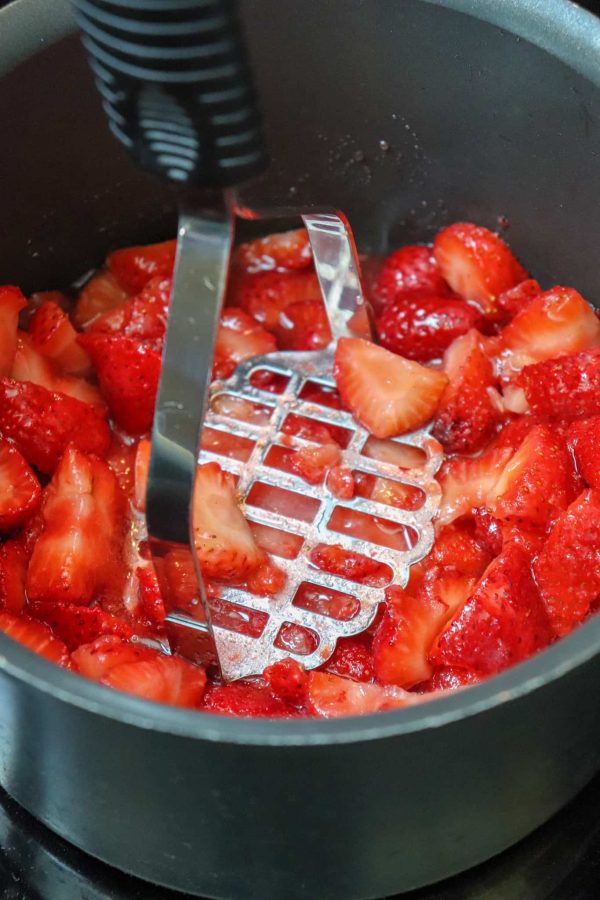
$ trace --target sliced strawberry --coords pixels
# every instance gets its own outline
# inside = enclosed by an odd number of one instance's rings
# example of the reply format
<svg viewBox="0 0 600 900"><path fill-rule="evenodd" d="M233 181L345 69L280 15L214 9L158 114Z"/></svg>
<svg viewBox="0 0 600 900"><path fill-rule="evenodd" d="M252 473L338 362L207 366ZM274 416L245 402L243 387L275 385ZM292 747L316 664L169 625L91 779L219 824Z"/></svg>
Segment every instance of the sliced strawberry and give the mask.
<svg viewBox="0 0 600 900"><path fill-rule="evenodd" d="M164 587L162 581L164 602L168 610L176 609L189 612L196 618L204 618L201 602L198 595L198 586L193 559L189 550L177 547L168 552L164 559Z"/></svg>
<svg viewBox="0 0 600 900"><path fill-rule="evenodd" d="M206 685L206 674L204 668L192 664L178 657L157 655L153 658L124 663L113 668L101 679L101 683L120 691L133 694L147 700L183 707L198 708L202 700Z"/></svg>
<svg viewBox="0 0 600 900"><path fill-rule="evenodd" d="M322 483L328 470L334 466L338 466L341 461L341 451L338 445L334 443L329 443L314 447L302 447L290 454L290 470L312 485Z"/></svg>
<svg viewBox="0 0 600 900"><path fill-rule="evenodd" d="M140 610L141 616L153 625L162 625L166 617L166 613L163 598L157 576L153 568L149 565L139 566L136 570L136 574L139 584Z"/></svg>
<svg viewBox="0 0 600 900"><path fill-rule="evenodd" d="M25 581L28 561L26 552L21 543L14 540L10 540L0 545L0 607L3 611L13 614L18 614L22 612L26 604L25 589Z"/></svg>
<svg viewBox="0 0 600 900"><path fill-rule="evenodd" d="M501 238L487 229L470 223L457 223L443 230L436 236L433 247L434 256L442 276L452 289L466 300L476 301L484 312L492 312L496 309L498 296L526 279L527 273Z"/></svg>
<svg viewBox="0 0 600 900"><path fill-rule="evenodd" d="M201 708L208 712L241 717L262 718L291 718L297 716L297 710L275 695L268 686L247 682L237 682L232 684L222 685L209 684L206 691Z"/></svg>
<svg viewBox="0 0 600 900"><path fill-rule="evenodd" d="M431 247L418 245L407 245L395 251L385 259L373 288L373 293L376 301L385 306L405 297L413 291L422 292L440 296L448 295L451 293L439 270Z"/></svg>
<svg viewBox="0 0 600 900"><path fill-rule="evenodd" d="M578 418L586 418L600 414L600 347L572 355L527 366L521 371L516 382L523 389L530 412L546 421L571 421Z"/></svg>
<svg viewBox="0 0 600 900"><path fill-rule="evenodd" d="M282 310L275 333L279 347L284 350L307 351L324 349L332 342L331 330L322 299L310 299L291 303Z"/></svg>
<svg viewBox="0 0 600 900"><path fill-rule="evenodd" d="M411 431L423 425L433 416L448 380L443 373L428 369L365 340L353 338L343 338L338 341L335 356L335 376L337 387L343 402L360 424L369 430L375 437L384 438Z"/></svg>
<svg viewBox="0 0 600 900"><path fill-rule="evenodd" d="M141 343L125 336L87 333L79 339L92 358L102 393L108 404L112 418L126 432L133 435L145 434L151 428L161 365L161 354L153 345Z"/></svg>
<svg viewBox="0 0 600 900"><path fill-rule="evenodd" d="M135 455L134 468L134 502L137 509L143 511L145 510L147 485L150 461L151 447L151 443L148 439L139 441Z"/></svg>
<svg viewBox="0 0 600 900"><path fill-rule="evenodd" d="M437 517L439 524L446 524L470 512L476 508L485 506L506 464L513 454L512 448L507 447L491 448L480 456L472 458L458 457L445 461L438 478L442 488L442 498Z"/></svg>
<svg viewBox="0 0 600 900"><path fill-rule="evenodd" d="M246 578L246 583L249 591L262 596L273 596L283 589L286 582L286 573L276 563L263 556L263 559L256 569L253 569Z"/></svg>
<svg viewBox="0 0 600 900"><path fill-rule="evenodd" d="M71 375L61 374L56 365L49 357L42 354L37 348L30 336L24 333L18 333L17 347L11 372L11 377L18 381L27 381L45 388L49 391L64 394L91 406L101 414L106 414L106 405L98 389L82 378Z"/></svg>
<svg viewBox="0 0 600 900"><path fill-rule="evenodd" d="M437 665L463 667L485 675L494 674L528 657L549 644L552 636L549 621L531 572L529 557L523 549L511 544L491 564L468 600L438 638L431 656L432 662Z"/></svg>
<svg viewBox="0 0 600 900"><path fill-rule="evenodd" d="M58 665L65 666L69 660L69 656L66 645L54 635L49 627L26 616L16 616L6 612L0 612L0 631L35 653Z"/></svg>
<svg viewBox="0 0 600 900"><path fill-rule="evenodd" d="M275 338L242 309L226 308L223 313L218 330L215 348L213 367L213 377L221 379L231 376L240 362L249 358L269 353L277 349Z"/></svg>
<svg viewBox="0 0 600 900"><path fill-rule="evenodd" d="M134 482L135 478L134 474L137 446L136 442L126 442L113 433L111 445L108 453L106 456L106 461L116 476L120 487L125 497L131 499L134 494Z"/></svg>
<svg viewBox="0 0 600 900"><path fill-rule="evenodd" d="M337 675L319 671L311 671L309 675L309 707L316 714L325 718L330 718L359 715L392 709L408 705L415 700L409 693L395 686L362 683L354 681Z"/></svg>
<svg viewBox="0 0 600 900"><path fill-rule="evenodd" d="M201 568L206 577L228 580L245 576L258 567L264 558L238 505L233 478L215 463L209 463L198 467L194 496L193 525L195 544Z"/></svg>
<svg viewBox="0 0 600 900"><path fill-rule="evenodd" d="M542 290L538 282L533 279L526 279L508 290L500 294L497 299L497 304L500 316L505 319L512 319L516 314L521 312L533 299L541 294Z"/></svg>
<svg viewBox="0 0 600 900"><path fill-rule="evenodd" d="M125 640L114 634L105 634L90 643L80 645L72 654L71 658L78 673L94 680L100 680L112 669L120 665L154 658L158 655L156 651L140 643L134 643Z"/></svg>
<svg viewBox="0 0 600 900"><path fill-rule="evenodd" d="M285 658L266 668L263 674L273 693L285 703L295 706L301 706L306 702L308 686L308 675L301 665L292 658Z"/></svg>
<svg viewBox="0 0 600 900"><path fill-rule="evenodd" d="M576 497L577 489L572 460L564 441L543 425L538 425L531 430L518 450L506 464L487 500L487 508L498 520L542 525L554 519Z"/></svg>
<svg viewBox="0 0 600 900"><path fill-rule="evenodd" d="M168 309L172 287L172 278L155 275L145 286L140 293L127 299L122 303L96 318L88 328L89 332L110 334L119 333L141 340L161 341L165 333L168 315Z"/></svg>
<svg viewBox="0 0 600 900"><path fill-rule="evenodd" d="M359 682L371 683L374 679L374 673L372 653L363 636L358 637L342 638L338 640L334 652L325 665L321 667L323 671Z"/></svg>
<svg viewBox="0 0 600 900"><path fill-rule="evenodd" d="M4 441L0 441L0 532L7 532L21 525L39 506L41 499L41 489L37 478L26 461L16 447Z"/></svg>
<svg viewBox="0 0 600 900"><path fill-rule="evenodd" d="M112 309L121 305L128 297L130 292L124 289L110 271L105 270L95 273L82 290L78 298L73 316L76 326L85 329L100 316Z"/></svg>
<svg viewBox="0 0 600 900"><path fill-rule="evenodd" d="M442 396L432 433L449 453L471 453L480 449L490 439L501 420L498 396L495 389L497 384L490 361L484 352L480 335L475 329L456 339L447 350L444 359L444 369L449 379L449 383Z"/></svg>
<svg viewBox="0 0 600 900"><path fill-rule="evenodd" d="M389 570L385 565L365 555L346 550L339 545L331 545L319 544L310 552L310 560L312 564L322 571L342 577L354 582L377 585L386 584L389 580Z"/></svg>
<svg viewBox="0 0 600 900"><path fill-rule="evenodd" d="M274 270L281 271L303 269L309 266L312 261L312 254L307 232L305 228L300 228L291 231L276 233L244 243L237 247L234 256L234 264L248 273L254 273Z"/></svg>
<svg viewBox="0 0 600 900"><path fill-rule="evenodd" d="M91 361L88 355L77 341L77 333L65 311L55 301L46 301L36 309L29 322L29 332L37 350L45 356L53 360L60 368L64 372L77 375L85 375L91 371Z"/></svg>
<svg viewBox="0 0 600 900"><path fill-rule="evenodd" d="M352 470L350 467L343 465L339 465L331 467L327 473L326 482L327 488L333 495L339 499L351 499L354 497L356 486Z"/></svg>
<svg viewBox="0 0 600 900"><path fill-rule="evenodd" d="M480 674L466 668L445 666L435 669L431 678L425 685L421 685L420 689L426 688L427 692L432 691L455 690L475 684L479 683L482 679Z"/></svg>
<svg viewBox="0 0 600 900"><path fill-rule="evenodd" d="M554 629L559 636L566 634L586 617L592 603L600 593L600 494L591 488L581 494L556 521L534 565L535 574L539 588Z"/></svg>
<svg viewBox="0 0 600 900"><path fill-rule="evenodd" d="M317 275L312 271L303 271L284 273L270 271L252 275L234 275L228 288L227 305L233 307L239 307L248 313L267 330L276 331L279 327L281 313L291 304L308 300L322 299Z"/></svg>
<svg viewBox="0 0 600 900"><path fill-rule="evenodd" d="M600 342L600 323L593 310L578 292L569 288L555 287L536 297L512 319L490 346L497 360L502 376L509 378L521 370L524 366L598 346Z"/></svg>
<svg viewBox="0 0 600 900"><path fill-rule="evenodd" d="M481 313L460 298L446 297L414 291L388 304L376 321L376 328L381 344L389 350L410 359L425 362L440 358L448 347L454 340L479 324L481 320Z"/></svg>
<svg viewBox="0 0 600 900"><path fill-rule="evenodd" d="M28 462L44 472L52 473L69 443L83 452L93 453L103 457L110 447L110 431L104 419L89 405L64 394L51 392L35 384L4 378L0 380L0 434L5 438L13 441Z"/></svg>
<svg viewBox="0 0 600 900"><path fill-rule="evenodd" d="M600 489L600 415L591 418L573 422L568 431L568 442L573 450L579 472L590 487Z"/></svg>
<svg viewBox="0 0 600 900"><path fill-rule="evenodd" d="M410 591L421 584L424 576L431 578L435 584L439 578L445 585L446 579L452 582L464 579L479 579L497 552L492 549L488 540L483 539L474 521L466 520L439 528L434 545L429 555L420 563L412 567L409 587ZM442 595L441 599L448 605L454 605L447 600Z"/></svg>
<svg viewBox="0 0 600 900"><path fill-rule="evenodd" d="M69 605L59 605L54 602L33 602L30 609L31 615L40 621L47 624L52 630L66 645L71 652L82 645L91 643L103 635L114 635L125 640L131 638L133 634L133 629L127 622L108 613L99 607L89 607Z"/></svg>
<svg viewBox="0 0 600 900"><path fill-rule="evenodd" d="M71 447L66 451L45 492L42 511L44 528L34 547L27 574L27 594L32 601L40 600L66 604L88 605L101 591L110 589L122 580L123 563L121 553L125 527L125 503L115 476L106 464Z"/></svg>
<svg viewBox="0 0 600 900"><path fill-rule="evenodd" d="M176 250L176 240L170 240L162 243L127 248L118 250L109 255L107 259L107 267L117 279L119 283L128 293L135 294L141 290L153 276L172 277Z"/></svg>
<svg viewBox="0 0 600 900"><path fill-rule="evenodd" d="M10 374L13 364L17 343L17 333L19 314L27 305L27 300L19 288L12 286L0 286L0 376L5 376Z"/></svg>

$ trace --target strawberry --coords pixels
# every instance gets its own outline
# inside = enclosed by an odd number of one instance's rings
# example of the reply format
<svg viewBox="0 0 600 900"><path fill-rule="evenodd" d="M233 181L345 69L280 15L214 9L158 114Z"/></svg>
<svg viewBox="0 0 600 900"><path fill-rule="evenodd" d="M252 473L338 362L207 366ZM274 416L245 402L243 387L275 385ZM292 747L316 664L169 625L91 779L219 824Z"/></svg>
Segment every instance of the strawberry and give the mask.
<svg viewBox="0 0 600 900"><path fill-rule="evenodd" d="M53 361L39 352L30 336L24 333L19 333L17 343L17 347L11 372L11 377L18 381L27 381L45 388L49 391L64 394L91 406L101 414L105 414L106 407L98 388L79 377L61 374Z"/></svg>
<svg viewBox="0 0 600 900"><path fill-rule="evenodd" d="M25 589L25 582L27 567L27 555L21 543L14 540L10 540L0 545L0 607L3 611L13 614L18 614L22 612L26 604Z"/></svg>
<svg viewBox="0 0 600 900"><path fill-rule="evenodd" d="M485 506L506 464L512 455L512 447L493 447L482 455L474 458L457 457L446 461L441 470L438 479L442 488L442 498L437 517L439 524L447 524L479 507Z"/></svg>
<svg viewBox="0 0 600 900"><path fill-rule="evenodd" d="M27 301L19 288L12 286L0 286L0 376L10 375L17 346L17 333L19 314L27 305Z"/></svg>
<svg viewBox="0 0 600 900"><path fill-rule="evenodd" d="M573 353L600 345L600 323L593 310L577 291L569 288L555 287L550 290L540 294L515 316L496 338L490 342L490 349L497 358L497 363L502 376L508 378L521 370L524 366Z"/></svg>
<svg viewBox="0 0 600 900"><path fill-rule="evenodd" d="M375 437L384 438L415 430L423 425L433 416L448 380L445 375L398 356L383 348L364 340L356 338L342 338L337 343L334 371L337 387L343 402L360 424L369 430Z"/></svg>
<svg viewBox="0 0 600 900"><path fill-rule="evenodd" d="M328 661L320 668L323 671L359 682L371 683L374 679L374 674L372 654L365 641L363 636L338 639L334 652Z"/></svg>
<svg viewBox="0 0 600 900"><path fill-rule="evenodd" d="M432 294L414 291L386 305L383 311L376 321L376 328L381 345L393 352L421 362L426 362L439 358L454 340L479 324L481 319L479 311L459 298L443 297Z"/></svg>
<svg viewBox="0 0 600 900"><path fill-rule="evenodd" d="M425 687L427 692L443 690L455 690L481 682L481 676L477 673L469 669L459 667L443 666L435 669L431 678L425 685L421 685L420 690Z"/></svg>
<svg viewBox="0 0 600 900"><path fill-rule="evenodd" d="M237 682L232 684L222 685L209 684L205 693L201 708L207 712L244 717L261 718L291 718L297 716L297 710L275 695L268 686L249 682Z"/></svg>
<svg viewBox="0 0 600 900"><path fill-rule="evenodd" d="M91 370L91 362L88 355L77 341L77 333L64 310L55 301L46 301L34 311L29 323L29 333L37 350L45 356L53 360L63 372L78 375L87 375Z"/></svg>
<svg viewBox="0 0 600 900"><path fill-rule="evenodd" d="M163 586L163 597L168 610L175 609L190 612L196 619L199 613L204 618L201 602L198 595L198 586L193 559L190 551L182 547L178 547L169 551L164 558L164 586L161 578L161 586Z"/></svg>
<svg viewBox="0 0 600 900"><path fill-rule="evenodd" d="M136 453L138 448L136 442L130 443L125 441L113 434L111 445L106 457L106 461L116 477L122 492L127 498L132 499L134 492L134 484L135 478L134 471L136 459Z"/></svg>
<svg viewBox="0 0 600 900"><path fill-rule="evenodd" d="M346 550L339 545L331 545L319 544L310 552L310 560L312 564L322 571L330 573L356 582L375 585L386 584L389 579L389 571L386 565L381 563L376 560L361 554Z"/></svg>
<svg viewBox="0 0 600 900"><path fill-rule="evenodd" d="M162 625L166 616L166 612L159 583L154 569L149 565L139 566L136 570L136 574L139 584L139 594L141 607L140 612L144 618L154 625Z"/></svg>
<svg viewBox="0 0 600 900"><path fill-rule="evenodd" d="M432 433L448 453L471 453L480 449L490 439L500 422L499 400L495 391L496 383L491 363L483 349L481 337L475 329L456 339L446 351L444 358L444 369L450 381L442 396L433 428Z"/></svg>
<svg viewBox="0 0 600 900"><path fill-rule="evenodd" d="M308 300L322 299L317 275L312 271L301 271L286 273L270 271L252 275L234 275L228 288L227 306L240 308L248 313L267 330L276 331L279 327L281 313L291 304Z"/></svg>
<svg viewBox="0 0 600 900"><path fill-rule="evenodd" d="M228 378L243 360L275 351L277 347L275 338L242 309L226 308L223 313L218 329L215 347L213 366L213 377L220 379Z"/></svg>
<svg viewBox="0 0 600 900"><path fill-rule="evenodd" d="M498 520L541 525L553 520L575 497L576 489L572 459L563 440L559 438L546 426L538 425L531 430L518 450L506 464L487 500L486 507Z"/></svg>
<svg viewBox="0 0 600 900"><path fill-rule="evenodd" d="M285 658L266 668L263 675L275 696L287 704L295 706L301 706L306 702L308 683L308 675L301 665L292 658Z"/></svg>
<svg viewBox="0 0 600 900"><path fill-rule="evenodd" d="M41 600L65 604L88 605L101 591L111 589L120 582L123 565L121 551L125 528L125 504L115 476L105 463L70 447L65 453L44 493L42 512L44 528L34 547L27 574L27 594L32 601Z"/></svg>
<svg viewBox="0 0 600 900"><path fill-rule="evenodd" d="M87 404L61 393L51 392L35 384L2 378L0 382L0 435L12 441L30 464L35 466L43 472L52 473L67 446L71 444L81 451L104 456L110 445L110 431L104 419L91 407Z"/></svg>
<svg viewBox="0 0 600 900"><path fill-rule="evenodd" d="M571 424L568 431L568 442L574 453L578 470L589 486L600 490L600 459L599 455L600 441L600 415L588 419L576 421Z"/></svg>
<svg viewBox="0 0 600 900"><path fill-rule="evenodd" d="M352 470L349 466L342 465L338 465L330 468L327 474L326 481L327 488L333 495L339 499L353 499L355 492L355 482Z"/></svg>
<svg viewBox="0 0 600 900"><path fill-rule="evenodd" d="M134 503L136 508L141 511L145 511L147 485L150 461L151 447L151 442L148 440L140 440L137 446L134 463Z"/></svg>
<svg viewBox="0 0 600 900"><path fill-rule="evenodd" d="M114 634L104 634L90 643L80 645L71 655L71 659L78 673L94 680L100 680L112 669L120 665L154 658L158 655L156 651L140 643L134 643L125 640Z"/></svg>
<svg viewBox="0 0 600 900"><path fill-rule="evenodd" d="M249 592L264 596L273 596L283 589L286 582L286 575L283 569L267 558L264 557L257 568L252 570L246 578L246 582Z"/></svg>
<svg viewBox="0 0 600 900"><path fill-rule="evenodd" d="M439 232L434 241L433 253L442 276L452 289L466 300L476 301L484 313L493 312L497 307L498 296L526 279L527 273L501 238L487 229L470 223L456 223Z"/></svg>
<svg viewBox="0 0 600 900"><path fill-rule="evenodd" d="M280 271L303 269L309 266L313 260L307 231L304 227L294 230L273 234L244 243L237 247L234 256L234 265L250 274L265 271L275 270Z"/></svg>
<svg viewBox="0 0 600 900"><path fill-rule="evenodd" d="M324 349L332 342L331 330L322 299L308 299L294 302L286 306L280 314L278 324L275 332L279 347L284 350L307 351Z"/></svg>
<svg viewBox="0 0 600 900"><path fill-rule="evenodd" d="M337 675L319 671L311 671L309 675L309 687L308 691L309 707L315 714L325 718L330 718L359 715L397 708L408 705L415 700L409 693L395 686L388 685L384 686L353 681Z"/></svg>
<svg viewBox="0 0 600 900"><path fill-rule="evenodd" d="M101 683L120 691L132 694L147 700L183 707L198 708L202 700L206 685L206 674L204 669L175 656L163 656L158 654L153 658L131 662L127 662L110 669L101 679Z"/></svg>
<svg viewBox="0 0 600 900"><path fill-rule="evenodd" d="M0 612L0 631L21 644L31 651L58 665L63 666L68 665L69 657L67 648L63 642L54 636L50 628L43 624L25 616L16 616L6 612Z"/></svg>
<svg viewBox="0 0 600 900"><path fill-rule="evenodd" d="M298 475L310 484L317 484L322 483L328 470L334 466L338 466L341 461L341 451L337 443L328 443L314 447L302 447L292 453L289 458L291 471Z"/></svg>
<svg viewBox="0 0 600 900"><path fill-rule="evenodd" d="M92 358L102 393L108 404L112 417L120 428L132 435L144 434L151 428L162 359L159 352L152 344L146 344L125 336L88 333L79 337L80 341Z"/></svg>
<svg viewBox="0 0 600 900"><path fill-rule="evenodd" d="M427 658L435 638L456 609L462 606L475 580L467 578L438 578L432 570L431 577L413 594L397 586L387 589L385 612L376 632L373 643L373 660L377 680L385 684L394 684L407 689L431 677L432 671Z"/></svg>
<svg viewBox="0 0 600 900"><path fill-rule="evenodd" d="M420 563L412 567L408 590L420 589L424 578L428 578L434 586L440 578L443 587L447 578L452 582L465 578L472 579L479 579L492 559L500 549L494 552L478 530L475 521L463 520L440 528L430 554ZM449 605L449 601L442 596L442 601Z"/></svg>
<svg viewBox="0 0 600 900"><path fill-rule="evenodd" d="M215 463L209 463L198 467L195 487L193 507L193 528L195 544L200 566L204 575L208 578L231 579L245 576L257 568L264 558L238 505L233 478Z"/></svg>
<svg viewBox="0 0 600 900"><path fill-rule="evenodd" d="M52 630L66 645L71 652L83 645L90 644L103 635L114 635L125 640L131 638L133 634L133 629L128 623L106 612L99 607L89 607L69 605L58 605L53 602L33 602L30 608L30 613L36 619L48 625Z"/></svg>
<svg viewBox="0 0 600 900"><path fill-rule="evenodd" d="M170 240L166 242L142 246L136 246L118 250L109 255L106 262L109 270L116 278L119 283L128 293L135 294L142 290L153 276L172 277L175 262L176 240Z"/></svg>
<svg viewBox="0 0 600 900"><path fill-rule="evenodd" d="M140 340L161 341L165 334L168 315L168 309L172 287L172 279L167 277L154 276L139 293L98 317L89 325L88 332L113 334L117 332Z"/></svg>
<svg viewBox="0 0 600 900"><path fill-rule="evenodd" d="M469 598L438 638L430 657L434 665L462 667L484 675L494 674L530 656L547 645L551 639L551 631L547 615L533 578L527 553L517 545L510 545L492 562Z"/></svg>
<svg viewBox="0 0 600 900"><path fill-rule="evenodd" d="M600 593L600 493L589 488L581 494L562 514L556 521L534 565L535 576L555 633L560 636L566 634L586 616L592 603Z"/></svg>
<svg viewBox="0 0 600 900"><path fill-rule="evenodd" d="M130 293L124 289L110 271L105 270L95 273L82 290L78 298L73 316L74 321L77 327L85 329L100 316L112 309L121 305L126 300Z"/></svg>
<svg viewBox="0 0 600 900"><path fill-rule="evenodd" d="M515 315L523 310L533 299L541 294L542 290L538 282L533 279L526 279L515 286L500 294L497 299L498 314L503 319L512 319Z"/></svg>
<svg viewBox="0 0 600 900"><path fill-rule="evenodd" d="M12 444L0 440L0 532L7 532L21 525L39 506L41 498L41 489L37 478L22 455Z"/></svg>
<svg viewBox="0 0 600 900"><path fill-rule="evenodd" d="M415 291L440 296L447 296L451 293L438 268L430 246L408 245L395 251L385 259L373 288L373 293L376 301L385 306L400 299L407 299L411 292Z"/></svg>
<svg viewBox="0 0 600 900"><path fill-rule="evenodd" d="M578 418L586 418L600 414L600 347L571 355L527 366L521 371L517 379L517 384L523 389L529 409L533 414L547 421L571 421Z"/></svg>

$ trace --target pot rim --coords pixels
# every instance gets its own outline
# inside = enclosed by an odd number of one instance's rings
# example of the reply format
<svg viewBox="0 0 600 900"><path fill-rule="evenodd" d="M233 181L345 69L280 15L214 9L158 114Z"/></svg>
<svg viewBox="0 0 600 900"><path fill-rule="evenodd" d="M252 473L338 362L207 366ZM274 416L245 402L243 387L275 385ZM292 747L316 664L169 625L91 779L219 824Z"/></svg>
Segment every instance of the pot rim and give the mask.
<svg viewBox="0 0 600 900"><path fill-rule="evenodd" d="M0 633L0 671L63 702L124 724L195 740L266 746L304 746L362 742L439 728L542 689L590 660L600 648L600 615L538 655L477 685L408 707L369 715L326 720L320 719L289 720L236 718L157 704L113 690L58 667ZM507 30L540 47L600 86L600 20L568 0L507 0L422 0L478 18ZM0 11L0 76L48 45L57 41L75 30L69 0L14 0Z"/></svg>

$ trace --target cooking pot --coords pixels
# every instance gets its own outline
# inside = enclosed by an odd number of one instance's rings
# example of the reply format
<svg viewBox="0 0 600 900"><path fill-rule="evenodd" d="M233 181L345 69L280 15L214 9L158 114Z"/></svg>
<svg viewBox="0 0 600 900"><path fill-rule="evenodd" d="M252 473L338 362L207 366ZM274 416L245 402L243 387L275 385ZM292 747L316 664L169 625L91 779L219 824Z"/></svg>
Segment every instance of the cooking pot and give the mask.
<svg viewBox="0 0 600 900"><path fill-rule="evenodd" d="M494 855L541 824L586 784L600 766L599 617L538 656L478 686L414 707L368 717L329 721L244 721L156 705L113 691L60 670L0 634L0 781L14 798L57 833L108 863L153 882L214 898L374 898L434 882ZM272 160L268 176L246 187L241 198L249 208L292 198L294 206L315 201L338 206L350 217L361 249L379 252L402 241L423 240L452 219L469 219L493 228L511 226L507 238L541 283L576 285L588 299L600 301L596 240L600 232L600 22L565 0L325 0L303 0L301 5L271 0L247 0L242 6ZM30 290L64 286L101 261L112 247L164 238L174 233L174 199L170 191L138 173L108 132L65 0L15 0L0 12L0 208L3 216L0 279Z"/></svg>

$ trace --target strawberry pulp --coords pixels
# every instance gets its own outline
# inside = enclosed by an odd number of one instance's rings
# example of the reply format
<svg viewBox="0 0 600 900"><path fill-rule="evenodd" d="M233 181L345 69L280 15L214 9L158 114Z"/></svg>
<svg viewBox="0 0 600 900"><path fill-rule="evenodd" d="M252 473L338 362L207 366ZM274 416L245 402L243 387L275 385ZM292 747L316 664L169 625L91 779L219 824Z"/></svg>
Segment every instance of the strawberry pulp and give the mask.
<svg viewBox="0 0 600 900"><path fill-rule="evenodd" d="M390 585L387 566L335 544L313 547L310 558L315 568L348 579L348 595L305 584L299 606L341 618L354 615L353 581L386 590L375 623L363 634L340 640L331 659L311 673L287 657L251 680L222 685L214 667L163 654L165 613L174 606L203 619L190 552L172 551L153 568L135 525L144 508L151 427L173 275L175 241L116 250L72 301L57 291L34 294L28 301L16 286L0 287L0 629L34 653L104 685L154 701L228 715L284 718L345 716L403 707L438 692L460 690L531 656L576 627L598 609L600 553L600 324L594 310L575 289L558 286L544 292L499 236L480 226L460 222L442 230L431 245L404 246L389 255L370 284L378 342L346 337L335 348L336 391L307 384L305 398L330 410L346 409L372 434L364 453L405 470L420 466L419 450L388 439L428 426L447 454L438 476L442 494L432 552L412 569L407 586ZM226 379L241 361L276 350L321 350L331 339L305 230L299 229L246 242L237 248L216 344L213 378ZM222 584L242 587L268 598L283 587L286 575L277 560L294 560L302 539L247 521L237 496L235 479L215 463L201 465L194 504L196 550L216 619L233 615L218 601ZM289 415L267 464L327 489L342 503L358 496L406 509L419 508L419 491L353 470L342 463L348 433L334 425ZM364 518L341 506L340 533L403 549L404 536L386 532L383 520ZM304 521L311 520L311 498L263 487L247 500ZM268 408L221 394L219 412L242 420L263 421ZM242 461L250 452L243 439L206 430L203 445ZM254 375L262 389L277 392L284 387L267 372ZM247 628L259 634L265 614L248 617ZM290 633L286 639L301 653L304 637ZM288 435L302 440L300 449L292 448Z"/></svg>

